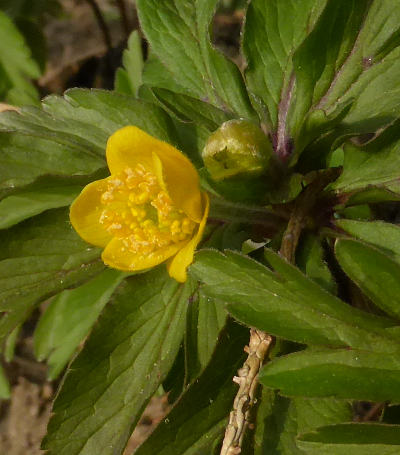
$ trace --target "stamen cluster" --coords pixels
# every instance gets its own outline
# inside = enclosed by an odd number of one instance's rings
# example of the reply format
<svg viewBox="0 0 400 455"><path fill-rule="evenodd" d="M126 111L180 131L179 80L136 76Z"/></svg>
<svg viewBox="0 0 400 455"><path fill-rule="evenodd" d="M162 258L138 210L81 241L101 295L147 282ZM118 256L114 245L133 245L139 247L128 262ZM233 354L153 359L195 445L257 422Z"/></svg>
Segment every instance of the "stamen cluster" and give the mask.
<svg viewBox="0 0 400 455"><path fill-rule="evenodd" d="M192 236L196 223L189 219L182 210L177 209L166 191L161 186L156 176L145 168L141 163L134 168L125 168L124 171L109 178L107 189L100 199L104 207L99 221L111 235L122 240L126 248L134 253L149 254L161 248L186 240Z"/></svg>

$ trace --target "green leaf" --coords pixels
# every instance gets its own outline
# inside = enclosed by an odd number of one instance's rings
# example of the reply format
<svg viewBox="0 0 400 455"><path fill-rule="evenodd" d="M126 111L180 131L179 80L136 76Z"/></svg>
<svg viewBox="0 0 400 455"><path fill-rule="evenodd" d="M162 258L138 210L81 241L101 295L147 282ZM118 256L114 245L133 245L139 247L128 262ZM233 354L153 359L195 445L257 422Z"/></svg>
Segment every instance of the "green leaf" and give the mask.
<svg viewBox="0 0 400 455"><path fill-rule="evenodd" d="M400 201L400 195L397 186L391 190L394 184L390 183L385 185L385 187L371 187L355 193L351 195L346 202L346 206L356 206L360 204L371 204L383 202L393 201L397 202ZM393 192L397 191L398 193Z"/></svg>
<svg viewBox="0 0 400 455"><path fill-rule="evenodd" d="M124 93L131 95L137 96L139 88L142 84L143 58L141 44L141 39L137 30L135 30L130 34L127 45L127 49L124 50L122 59L123 67L118 69L116 76L115 88L117 92Z"/></svg>
<svg viewBox="0 0 400 455"><path fill-rule="evenodd" d="M44 99L42 104L43 110L28 108L22 109L22 116L15 113L5 113L0 116L0 123L7 130L15 130L51 138L55 140L81 145L97 155L104 156L107 138L118 129L128 125L135 125L150 134L162 140L173 142L174 138L174 129L168 117L159 107L135 98L104 90L70 89L64 93L63 97L52 95Z"/></svg>
<svg viewBox="0 0 400 455"><path fill-rule="evenodd" d="M219 302L202 294L201 290L198 290L190 301L188 308L187 327L185 335L185 383L189 383L198 376L208 364L216 346L221 330L225 326L228 315L223 305Z"/></svg>
<svg viewBox="0 0 400 455"><path fill-rule="evenodd" d="M213 251L202 251L197 254L195 263L191 267L192 273L206 285L201 289L207 295L227 302L227 309L234 317L248 325L278 336L298 342L332 346L350 346L357 348L389 353L400 351L397 342L384 328L393 325L393 321L366 313L350 306L326 291L276 254L270 250L265 249L267 258L277 272L275 273L259 263L239 254L232 252L221 253Z"/></svg>
<svg viewBox="0 0 400 455"><path fill-rule="evenodd" d="M0 229L7 228L26 219L41 213L49 209L62 207L70 204L82 190L82 186L72 185L67 186L61 186L28 191L22 191L14 195L12 195L0 201Z"/></svg>
<svg viewBox="0 0 400 455"><path fill-rule="evenodd" d="M388 0L350 0L329 0L315 27L294 55L294 64L296 75L296 98L290 113L292 132L302 140L301 126L306 124L310 115L319 111L330 117L341 113L346 106L351 108L345 117L337 135L374 132L379 128L388 125L398 117L398 107L400 99L397 90L397 83L399 75L400 31L400 2ZM391 95L382 97L383 92Z"/></svg>
<svg viewBox="0 0 400 455"><path fill-rule="evenodd" d="M396 318L400 318L400 264L383 252L375 248L356 240L342 239L336 242L335 249L335 253L340 265L345 272L376 305L390 315Z"/></svg>
<svg viewBox="0 0 400 455"><path fill-rule="evenodd" d="M255 98L255 105L263 103L268 112L268 120L275 132L279 124L286 122L286 102L290 101L292 86L291 76L293 71L292 58L294 52L312 29L316 20L325 6L326 1L306 0L300 3L289 0L253 0L249 5L246 16L243 39L243 50L247 64L245 75L248 87L251 93Z"/></svg>
<svg viewBox="0 0 400 455"><path fill-rule="evenodd" d="M395 224L383 222L384 221L370 221L366 222L360 221L342 219L335 222L336 225L351 235L362 241L367 242L381 249L394 260L400 263L400 227Z"/></svg>
<svg viewBox="0 0 400 455"><path fill-rule="evenodd" d="M349 402L332 398L305 399L301 398L288 399L267 388L263 388L263 392L257 418L257 423L255 439L256 443L255 455L288 455L305 454L297 445L297 434L312 430L322 425L340 423L352 420L352 409Z"/></svg>
<svg viewBox="0 0 400 455"><path fill-rule="evenodd" d="M349 421L353 420L353 411L351 403L345 400L341 400L334 398L320 398L316 399L312 398L303 398L295 397L292 401L295 412L298 428L298 433L304 433L320 426Z"/></svg>
<svg viewBox="0 0 400 455"><path fill-rule="evenodd" d="M400 189L393 185L400 177L400 157L399 159L400 142L398 132L399 123L397 121L392 127L387 129L384 133L375 140L364 146L358 147L350 143L346 144L344 148L345 152L345 156L343 172L339 178L330 186L339 193L345 193L356 192L375 187L389 190L399 194Z"/></svg>
<svg viewBox="0 0 400 455"><path fill-rule="evenodd" d="M337 286L335 281L324 258L324 250L320 239L312 234L307 234L303 239L296 255L296 262L301 270L310 278L331 293L336 295Z"/></svg>
<svg viewBox="0 0 400 455"><path fill-rule="evenodd" d="M49 367L48 376L51 380L56 378L66 365L79 345L87 335L114 291L126 274L117 270L107 269L93 279L76 289L64 291L54 298L40 319L36 327L34 335L34 352L38 360L42 361L47 358Z"/></svg>
<svg viewBox="0 0 400 455"><path fill-rule="evenodd" d="M314 28L294 55L294 64L297 86L293 117L293 131L298 131L308 112L314 105L317 110L327 105L325 98L319 106L318 104L333 84L339 83L335 78L341 78L340 70L347 62L347 58L354 47L368 7L368 0L328 0L326 7L320 17Z"/></svg>
<svg viewBox="0 0 400 455"><path fill-rule="evenodd" d="M105 150L108 137L117 130L127 125L135 125L152 135L175 145L176 140L174 127L165 112L158 107L134 98L100 90L89 90L73 89L65 93L64 97L50 96L43 101L43 110L34 108L24 108L21 115L14 112L0 114L0 136L0 161L3 165L0 169L0 188L11 190L30 183L43 176L63 176L90 175L100 170L105 170Z"/></svg>
<svg viewBox="0 0 400 455"><path fill-rule="evenodd" d="M139 0L137 4L139 16L142 28L154 52L173 76L174 81L183 88L186 94L191 95L202 100L206 100L222 109L229 110L244 118L251 118L255 115L250 104L242 77L237 66L213 48L210 42L209 27L218 0L208 0L200 2L196 0L189 0L183 3L177 0L166 0L162 2L155 0Z"/></svg>
<svg viewBox="0 0 400 455"><path fill-rule="evenodd" d="M215 439L222 436L237 388L231 379L244 361L243 347L248 340L248 331L231 321L221 334L216 350L208 366L199 378L191 384L167 416L153 432L149 438L136 450L135 455L209 455Z"/></svg>
<svg viewBox="0 0 400 455"><path fill-rule="evenodd" d="M400 447L400 426L396 425L387 425L375 423L348 423L346 424L331 425L321 427L314 431L302 435L298 443L309 455L348 455L349 453L356 455L395 455L399 453Z"/></svg>
<svg viewBox="0 0 400 455"><path fill-rule="evenodd" d="M187 136L191 135L190 139L196 143L192 146L196 152L197 157L202 165L201 152L209 136L213 132L224 122L232 118L232 115L210 104L189 96L160 88L153 88L151 91L157 101L178 123L177 127ZM188 131L190 127L192 131Z"/></svg>
<svg viewBox="0 0 400 455"><path fill-rule="evenodd" d="M198 355L200 364L203 368L207 365L214 351L218 338L219 334L226 322L227 314L225 308L218 302L206 296L201 292L199 292L198 313L197 338Z"/></svg>
<svg viewBox="0 0 400 455"><path fill-rule="evenodd" d="M30 50L20 32L8 16L0 10L0 80L0 96L0 100L5 100L12 104L36 104L38 101L38 94L35 88L28 82L28 78L39 78L41 73L37 63L32 59Z"/></svg>
<svg viewBox="0 0 400 455"><path fill-rule="evenodd" d="M64 209L56 209L35 217L1 233L0 262L0 311L4 313L0 322L0 340L27 318L35 305L67 288L79 285L103 270L104 266L99 257L100 250L90 246L78 237L68 220L68 211Z"/></svg>
<svg viewBox="0 0 400 455"><path fill-rule="evenodd" d="M339 216L349 218L349 219L371 221L374 216L373 212L368 204L358 205L346 207L337 211Z"/></svg>
<svg viewBox="0 0 400 455"><path fill-rule="evenodd" d="M302 453L297 447L295 439L297 434L297 424L294 412L290 412L291 402L288 398L280 396L274 390L263 387L261 399L257 414L257 423L254 438L254 455L263 455L267 453L270 455L301 455Z"/></svg>
<svg viewBox="0 0 400 455"><path fill-rule="evenodd" d="M173 113L177 118L179 120L186 123L194 123L205 130L209 135L213 132L226 121L232 119L232 115L210 104L189 96L177 93L166 89L154 88L153 92L157 98L169 112Z"/></svg>
<svg viewBox="0 0 400 455"><path fill-rule="evenodd" d="M81 146L63 143L31 134L25 134L24 132L12 133L4 132L0 134L0 161L2 165L0 169L0 189L11 189L31 183L39 177L47 174L63 176L91 174L105 166L105 161Z"/></svg>
<svg viewBox="0 0 400 455"><path fill-rule="evenodd" d="M139 91L139 96L144 98L143 95L143 91L146 87L161 88L180 94L191 95L191 92L180 85L176 80L174 75L159 59L150 48L148 57L144 64L142 79L143 84Z"/></svg>
<svg viewBox="0 0 400 455"><path fill-rule="evenodd" d="M9 399L11 396L11 391L9 383L4 371L3 367L0 365L0 399Z"/></svg>
<svg viewBox="0 0 400 455"><path fill-rule="evenodd" d="M194 290L190 280L184 285L180 285L168 276L164 266L150 272L130 278L117 294L112 304L107 307L82 351L72 364L53 408L54 415L50 421L44 445L50 455L117 455L122 453L131 433L145 406L171 368L181 343L185 326L186 301Z"/></svg>
<svg viewBox="0 0 400 455"><path fill-rule="evenodd" d="M287 396L324 397L334 396L338 398L378 401L391 401L398 402L400 398L400 355L388 355L384 356L380 353L357 350L340 349L332 350L324 350L308 350L273 359L262 370L260 374L260 382L266 386L279 389L282 394Z"/></svg>
<svg viewBox="0 0 400 455"><path fill-rule="evenodd" d="M16 328L12 330L10 334L8 336L4 344L4 358L6 362L10 362L13 360L15 353L16 344L22 327L21 326L17 326Z"/></svg>

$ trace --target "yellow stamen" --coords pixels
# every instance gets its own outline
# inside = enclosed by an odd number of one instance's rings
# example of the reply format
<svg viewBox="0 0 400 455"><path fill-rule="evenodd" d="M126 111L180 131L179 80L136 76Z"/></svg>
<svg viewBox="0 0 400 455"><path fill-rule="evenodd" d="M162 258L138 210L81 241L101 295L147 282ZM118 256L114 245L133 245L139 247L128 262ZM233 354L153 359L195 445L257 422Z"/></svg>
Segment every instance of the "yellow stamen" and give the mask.
<svg viewBox="0 0 400 455"><path fill-rule="evenodd" d="M108 186L101 198L101 202L104 206L100 222L110 234L119 238L124 238L124 245L134 253L149 254L160 248L191 238L196 225L193 221L189 219L183 211L176 208L166 191L162 189L153 173L147 171L140 163L134 169L128 168L108 181Z"/></svg>

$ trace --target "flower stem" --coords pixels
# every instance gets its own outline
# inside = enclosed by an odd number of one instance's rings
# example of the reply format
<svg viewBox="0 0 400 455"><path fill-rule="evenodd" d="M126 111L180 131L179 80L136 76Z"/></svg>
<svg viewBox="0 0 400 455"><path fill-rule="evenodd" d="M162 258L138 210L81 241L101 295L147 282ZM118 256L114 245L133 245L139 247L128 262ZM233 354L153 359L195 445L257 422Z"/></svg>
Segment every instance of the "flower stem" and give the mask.
<svg viewBox="0 0 400 455"><path fill-rule="evenodd" d="M251 328L249 345L244 348L248 356L242 368L238 371L238 375L233 380L240 385L236 395L226 430L220 455L237 455L241 453L242 443L246 430L250 425L250 414L255 402L255 398L258 381L258 374L275 340L274 337L262 331ZM323 189L338 176L338 170L330 170L319 175L307 186L294 203L293 209L281 242L280 254L291 263L295 263L295 254L301 233L307 222L308 217Z"/></svg>
<svg viewBox="0 0 400 455"><path fill-rule="evenodd" d="M250 415L252 407L255 401L255 396L258 383L258 373L268 352L273 344L273 337L261 331L251 328L249 346L244 347L248 356L242 368L238 372L238 376L233 377L233 381L239 384L239 389L236 395L230 415L220 455L233 455L240 454L243 439L246 429L250 423Z"/></svg>
<svg viewBox="0 0 400 455"><path fill-rule="evenodd" d="M261 225L275 232L283 227L286 219L280 214L278 214L272 210L267 208L231 202L224 199L211 196L210 205L210 211L209 218L224 221Z"/></svg>

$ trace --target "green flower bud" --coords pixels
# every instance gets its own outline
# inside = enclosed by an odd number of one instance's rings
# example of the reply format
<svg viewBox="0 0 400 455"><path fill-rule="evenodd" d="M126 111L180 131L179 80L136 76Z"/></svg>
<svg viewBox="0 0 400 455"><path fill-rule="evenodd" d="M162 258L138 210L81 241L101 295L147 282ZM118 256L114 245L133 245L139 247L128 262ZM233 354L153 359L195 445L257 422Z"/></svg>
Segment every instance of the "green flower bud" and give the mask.
<svg viewBox="0 0 400 455"><path fill-rule="evenodd" d="M213 133L209 138L203 150L202 155L204 163L210 175L215 181L219 181L233 177L237 177L256 176L261 174L267 169L273 153L270 141L257 125L245 120L231 120L222 124L220 128Z"/></svg>

